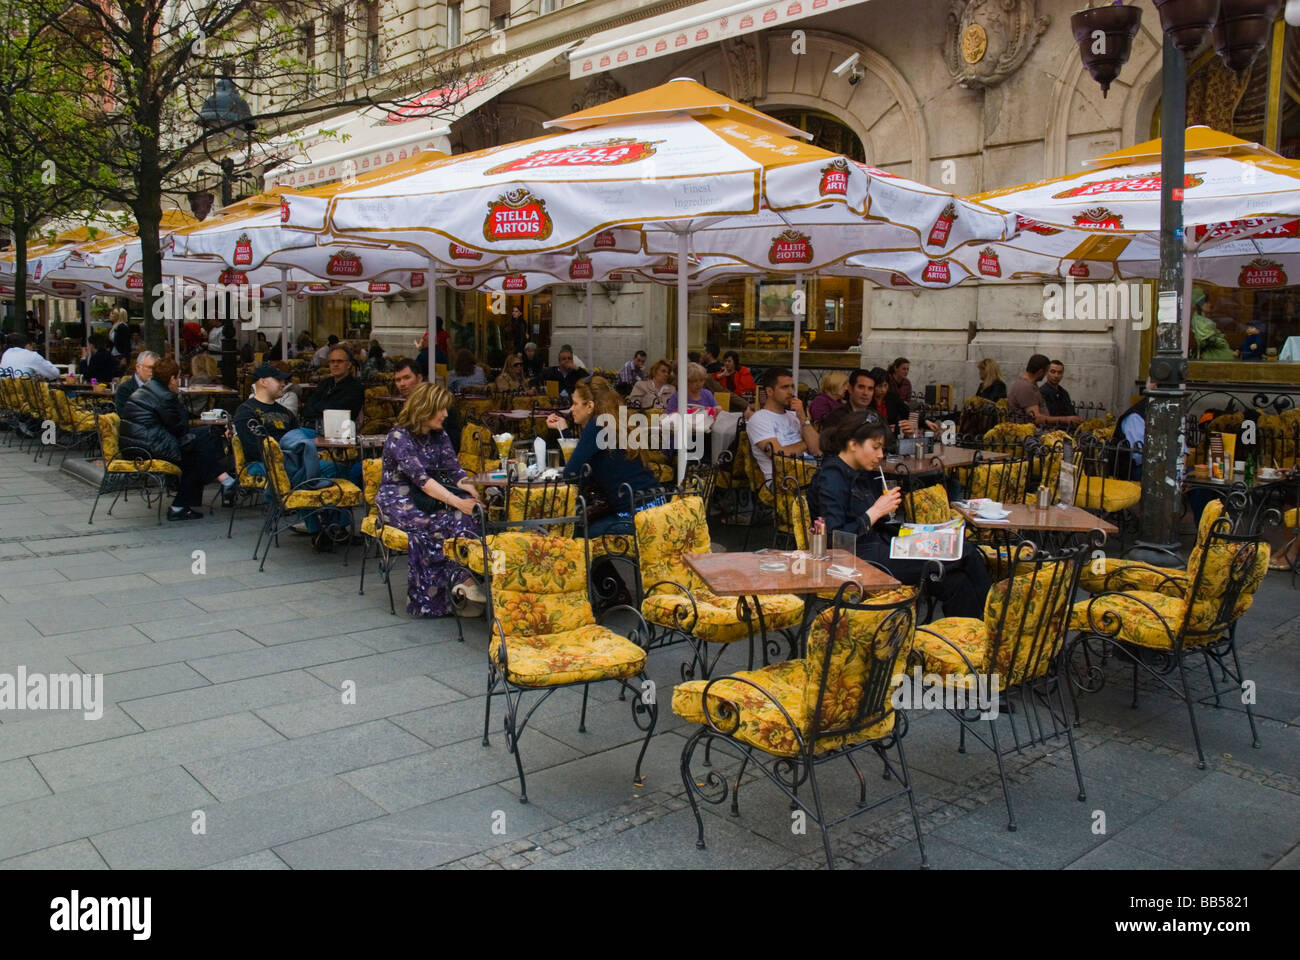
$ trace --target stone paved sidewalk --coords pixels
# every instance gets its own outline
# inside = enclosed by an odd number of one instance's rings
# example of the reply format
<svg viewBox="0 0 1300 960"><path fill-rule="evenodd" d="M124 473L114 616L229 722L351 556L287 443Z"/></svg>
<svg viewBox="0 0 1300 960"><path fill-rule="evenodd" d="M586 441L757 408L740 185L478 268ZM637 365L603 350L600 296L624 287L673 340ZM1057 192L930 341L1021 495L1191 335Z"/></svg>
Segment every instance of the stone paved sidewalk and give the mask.
<svg viewBox="0 0 1300 960"><path fill-rule="evenodd" d="M531 804L519 805L513 758L505 750L497 703L490 747L481 746L486 636L481 623L468 623L462 644L453 621L417 622L403 615L404 567L396 576L397 616L371 566L365 596L357 596L358 559L314 554L305 538L285 535L260 574L250 556L258 522L249 512L226 539L225 515L161 527L136 497L86 524L94 489L13 449L0 447L0 672L102 673L106 706L96 721L75 712L0 711L0 866L15 868L323 868L822 867L818 830L796 833L788 804L768 782L747 774L737 818L723 806L705 809L707 850L699 850L678 764L689 729L664 708L645 761L646 786L631 784L638 743L629 708L610 685L593 687L586 733L578 733L580 693L560 690L538 710L521 741ZM1297 867L1300 857L1300 594L1274 572L1239 629L1239 644L1248 677L1256 679L1261 748L1253 749L1241 709L1197 707L1210 768L1197 770L1185 707L1149 684L1131 710L1126 675L1113 671L1105 690L1084 700L1078 747L1088 798L1080 804L1067 748L1032 749L1007 761L1020 829L1009 833L995 759L980 747L958 753L956 723L940 712L913 711L906 743L931 863L938 868ZM912 869L920 863L906 803L899 799L832 830L838 865ZM858 783L848 766L828 765L822 784L828 806L842 810L857 802ZM680 647L653 653L649 674L665 693L679 677ZM863 758L871 796L886 788L876 761ZM732 762L715 754L716 771L734 773ZM723 666L743 667L738 650Z"/></svg>

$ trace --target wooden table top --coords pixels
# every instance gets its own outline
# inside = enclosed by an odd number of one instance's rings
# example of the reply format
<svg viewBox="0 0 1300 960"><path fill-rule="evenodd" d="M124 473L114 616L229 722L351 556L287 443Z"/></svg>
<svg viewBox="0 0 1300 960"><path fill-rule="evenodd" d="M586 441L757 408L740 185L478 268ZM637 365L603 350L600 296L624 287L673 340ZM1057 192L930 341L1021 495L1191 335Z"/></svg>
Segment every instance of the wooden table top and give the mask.
<svg viewBox="0 0 1300 960"><path fill-rule="evenodd" d="M373 447L382 446L386 439L386 434L375 434L373 435L361 435L352 441L317 436L314 441L317 448L336 449L355 449L365 447Z"/></svg>
<svg viewBox="0 0 1300 960"><path fill-rule="evenodd" d="M992 451L979 451L972 449L946 445L941 453L935 453L919 459L913 457L887 458L880 464L886 475L895 475L902 466L909 475L970 466L978 452L981 462L1004 460L1010 457L1007 453Z"/></svg>
<svg viewBox="0 0 1300 960"><path fill-rule="evenodd" d="M218 385L194 385L178 388L178 392L183 395L238 395L238 391L234 389Z"/></svg>
<svg viewBox="0 0 1300 960"><path fill-rule="evenodd" d="M228 426L233 422L230 417L213 419L193 418L190 421L190 427L209 426L216 426L221 427Z"/></svg>
<svg viewBox="0 0 1300 960"><path fill-rule="evenodd" d="M861 575L856 579L867 593L879 592L900 587L899 582L878 568L860 561L847 551L831 549L827 560L806 559L802 574L789 569L782 572L771 572L758 569L764 561L782 560L792 567L795 561L780 551L712 554L688 554L683 557L688 566L702 578L710 591L723 596L758 596L776 594L811 594L837 590L846 579L827 572L832 564L856 568Z"/></svg>
<svg viewBox="0 0 1300 960"><path fill-rule="evenodd" d="M1041 510L1035 505L1004 503L1004 509L1010 512L1004 520L990 520L980 517L974 510L955 504L951 504L973 527L990 530L1002 529L1042 531L1052 533L1076 533L1100 530L1108 536L1119 533L1115 525L1079 507L1052 506Z"/></svg>

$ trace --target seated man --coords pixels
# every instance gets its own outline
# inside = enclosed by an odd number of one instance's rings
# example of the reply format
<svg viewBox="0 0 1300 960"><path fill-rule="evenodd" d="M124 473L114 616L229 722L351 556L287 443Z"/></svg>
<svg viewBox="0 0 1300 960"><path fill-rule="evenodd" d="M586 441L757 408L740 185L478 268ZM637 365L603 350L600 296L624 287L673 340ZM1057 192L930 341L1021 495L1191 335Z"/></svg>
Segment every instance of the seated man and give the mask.
<svg viewBox="0 0 1300 960"><path fill-rule="evenodd" d="M637 382L648 377L644 369L647 359L647 353L643 350L637 350L632 359L623 365L619 372L617 379L619 383L633 385Z"/></svg>
<svg viewBox="0 0 1300 960"><path fill-rule="evenodd" d="M0 368L11 370L16 375L26 374L37 379L59 379L62 375L57 367L36 351L36 342L23 333L12 333L7 337L8 348L0 359Z"/></svg>
<svg viewBox="0 0 1300 960"><path fill-rule="evenodd" d="M351 420L358 423L364 403L364 388L360 380L353 375L353 360L347 349L341 346L330 349L328 363L331 376L321 380L302 408L302 420L309 425L321 420L325 410L348 410Z"/></svg>
<svg viewBox="0 0 1300 960"><path fill-rule="evenodd" d="M557 365L545 371L543 375L543 381L559 381L559 393L571 395L575 385L588 376L587 371L575 365L572 348L567 343L560 348Z"/></svg>
<svg viewBox="0 0 1300 960"><path fill-rule="evenodd" d="M763 383L766 393L764 406L749 419L747 430L754 457L766 478L772 479L772 455L777 452L792 457L807 453L816 456L820 455L819 437L804 409L802 402L794 393L794 383L791 370L780 367L773 367L764 372Z"/></svg>
<svg viewBox="0 0 1300 960"><path fill-rule="evenodd" d="M1060 360L1051 360L1048 367L1045 382L1040 388L1040 394L1046 408L1046 413L1058 423L1076 425L1083 420L1078 415L1068 391L1062 385L1064 366Z"/></svg>
<svg viewBox="0 0 1300 960"><path fill-rule="evenodd" d="M150 351L142 351L137 355L135 369L133 374L123 378L116 390L114 398L115 411L121 416L131 395L152 377L155 365L158 360L158 355Z"/></svg>
<svg viewBox="0 0 1300 960"><path fill-rule="evenodd" d="M91 345L94 349L93 354L89 347L82 346L79 371L84 377L107 384L118 375L118 360L111 352L107 338L99 334L91 336Z"/></svg>
<svg viewBox="0 0 1300 960"><path fill-rule="evenodd" d="M286 434L300 430L297 417L276 401L283 391L289 375L266 362L253 371L253 395L235 410L233 425L244 453L248 474L265 477L262 449L262 439L268 437L282 443ZM324 535L320 529L320 516L308 516L303 523L294 525L295 532L313 534L313 546L320 550L330 550L336 533ZM342 464L317 458L315 475L325 478L342 476ZM341 525L346 519L326 514L327 518L334 521L333 527ZM307 478L290 476L290 481L296 483ZM315 437L314 431L301 431L310 437Z"/></svg>

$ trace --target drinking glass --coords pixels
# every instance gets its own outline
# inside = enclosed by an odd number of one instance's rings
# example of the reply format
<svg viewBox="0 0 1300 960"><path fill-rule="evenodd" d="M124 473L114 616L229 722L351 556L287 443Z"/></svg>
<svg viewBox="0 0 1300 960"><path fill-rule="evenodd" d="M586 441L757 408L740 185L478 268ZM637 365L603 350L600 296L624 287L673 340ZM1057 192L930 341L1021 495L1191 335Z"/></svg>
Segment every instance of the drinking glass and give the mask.
<svg viewBox="0 0 1300 960"><path fill-rule="evenodd" d="M547 464L548 468L559 468L562 462L561 457L561 451L558 449L547 449Z"/></svg>
<svg viewBox="0 0 1300 960"><path fill-rule="evenodd" d="M578 438L573 438L561 437L558 442L565 464L569 461L578 443Z"/></svg>

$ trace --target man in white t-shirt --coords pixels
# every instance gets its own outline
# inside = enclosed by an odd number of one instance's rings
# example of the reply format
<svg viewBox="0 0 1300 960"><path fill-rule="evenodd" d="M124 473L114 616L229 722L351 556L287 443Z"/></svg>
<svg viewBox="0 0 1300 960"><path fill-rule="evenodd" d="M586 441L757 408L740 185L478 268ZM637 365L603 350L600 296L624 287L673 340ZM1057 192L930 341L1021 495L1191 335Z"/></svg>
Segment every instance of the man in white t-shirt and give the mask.
<svg viewBox="0 0 1300 960"><path fill-rule="evenodd" d="M802 402L796 395L791 370L777 367L766 370L761 382L766 392L765 405L748 420L747 431L753 454L765 477L772 479L772 453L795 456L807 453L820 456L818 435L804 409Z"/></svg>
<svg viewBox="0 0 1300 960"><path fill-rule="evenodd" d="M7 339L8 348L0 359L0 368L12 369L15 374L26 373L36 378L55 379L61 377L61 371L53 364L34 350L35 343L29 341L23 333L12 333Z"/></svg>

